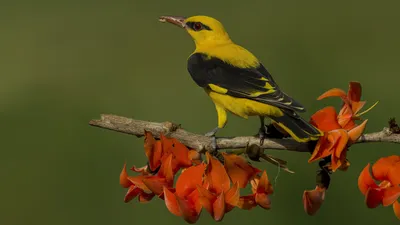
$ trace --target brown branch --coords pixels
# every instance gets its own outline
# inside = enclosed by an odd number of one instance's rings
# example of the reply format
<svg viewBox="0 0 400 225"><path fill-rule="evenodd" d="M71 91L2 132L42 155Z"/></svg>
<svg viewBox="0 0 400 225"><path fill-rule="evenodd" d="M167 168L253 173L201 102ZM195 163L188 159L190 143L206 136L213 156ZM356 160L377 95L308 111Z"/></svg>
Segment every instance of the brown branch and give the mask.
<svg viewBox="0 0 400 225"><path fill-rule="evenodd" d="M89 123L90 125L140 137L144 135L144 130L151 132L155 137L159 137L161 133L169 137L175 138L190 148L198 150L200 152L212 150L211 145L211 138L199 134L191 133L179 127L181 126L170 122L159 123L139 120L113 115L102 114L100 120L91 120ZM309 152L309 146L305 143L299 143L289 138L287 139L266 139L261 147L263 149L272 149L293 151L300 152ZM241 137L223 138L217 138L217 149L234 149L245 148L250 145L255 144L259 144L259 138L251 136L239 136ZM389 128L385 128L379 132L365 134L358 139L357 143L376 142L387 142L400 144L400 134L392 133Z"/></svg>

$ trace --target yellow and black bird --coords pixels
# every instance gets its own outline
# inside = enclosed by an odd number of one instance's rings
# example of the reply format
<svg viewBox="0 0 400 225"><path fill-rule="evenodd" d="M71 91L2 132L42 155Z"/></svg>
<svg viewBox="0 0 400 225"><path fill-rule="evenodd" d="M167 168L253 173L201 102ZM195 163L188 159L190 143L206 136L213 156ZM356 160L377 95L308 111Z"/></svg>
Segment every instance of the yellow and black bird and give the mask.
<svg viewBox="0 0 400 225"><path fill-rule="evenodd" d="M297 112L304 112L305 108L298 102L283 92L278 86L271 75L257 58L249 51L233 42L221 23L216 19L206 16L194 16L189 18L174 16L161 16L160 21L174 24L186 30L194 40L196 48L194 52L189 56L187 66L189 72L196 84L204 89L215 105L218 116L218 126L205 135L213 137L215 148L215 135L219 129L224 127L227 122L227 111L246 119L250 116L259 116L261 122L261 126L259 130L259 135L261 144L266 136L266 129L264 123L264 118L268 117L298 142L305 142L318 139L322 134L321 132L298 115Z"/></svg>

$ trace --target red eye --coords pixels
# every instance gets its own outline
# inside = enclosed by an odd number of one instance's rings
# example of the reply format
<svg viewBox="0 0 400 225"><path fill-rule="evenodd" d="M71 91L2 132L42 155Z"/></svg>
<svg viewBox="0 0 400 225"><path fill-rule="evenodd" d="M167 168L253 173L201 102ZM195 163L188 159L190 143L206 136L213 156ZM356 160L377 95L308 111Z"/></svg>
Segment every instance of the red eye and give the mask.
<svg viewBox="0 0 400 225"><path fill-rule="evenodd" d="M194 22L193 29L197 31L202 29L203 27L201 23L197 22L195 24Z"/></svg>

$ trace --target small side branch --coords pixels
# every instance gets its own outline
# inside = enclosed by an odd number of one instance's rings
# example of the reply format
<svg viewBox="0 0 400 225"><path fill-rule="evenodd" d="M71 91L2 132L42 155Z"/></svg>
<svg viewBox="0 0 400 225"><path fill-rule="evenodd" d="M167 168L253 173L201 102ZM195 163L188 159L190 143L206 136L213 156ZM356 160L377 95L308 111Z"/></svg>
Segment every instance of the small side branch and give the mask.
<svg viewBox="0 0 400 225"><path fill-rule="evenodd" d="M202 152L211 150L211 138L204 136L204 135L192 133L183 129L178 125L171 122L165 122L161 123L138 120L114 115L102 114L100 120L92 120L88 123L93 126L111 130L140 137L144 135L145 130L152 133L155 137L159 137L161 133L169 137L175 138L190 148L195 149ZM260 148L265 149L285 150L299 152L309 152L309 147L307 143L299 143L289 138L287 139L266 139ZM217 138L217 149L236 149L245 148L250 145L255 144L259 144L259 139L252 136L238 136L240 137L224 138ZM362 136L358 139L357 143L377 142L387 142L400 144L400 134L394 133L388 128L385 128L379 132L369 133Z"/></svg>

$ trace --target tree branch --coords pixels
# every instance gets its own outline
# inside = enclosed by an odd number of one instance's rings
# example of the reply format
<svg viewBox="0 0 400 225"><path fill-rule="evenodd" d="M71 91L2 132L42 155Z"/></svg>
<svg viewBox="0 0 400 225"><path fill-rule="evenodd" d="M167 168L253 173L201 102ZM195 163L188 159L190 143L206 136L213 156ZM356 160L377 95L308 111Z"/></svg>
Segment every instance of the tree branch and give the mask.
<svg viewBox="0 0 400 225"><path fill-rule="evenodd" d="M88 123L93 126L111 130L140 137L144 135L145 130L152 133L155 137L159 137L161 133L169 137L175 138L190 148L198 150L200 152L208 151L212 150L211 145L211 138L202 135L189 132L183 129L178 125L171 122L165 122L161 123L138 120L114 115L102 114L100 120L92 120ZM285 139L266 139L260 148L265 149L269 149L284 150L300 152L309 152L309 147L307 143L299 143L289 138ZM259 145L260 141L259 138L251 136L239 136L241 137L223 138L217 138L217 149L234 149L245 148L253 144ZM379 132L369 133L362 136L357 140L357 143L378 142L387 142L400 144L400 134L394 133L388 128L385 128Z"/></svg>

